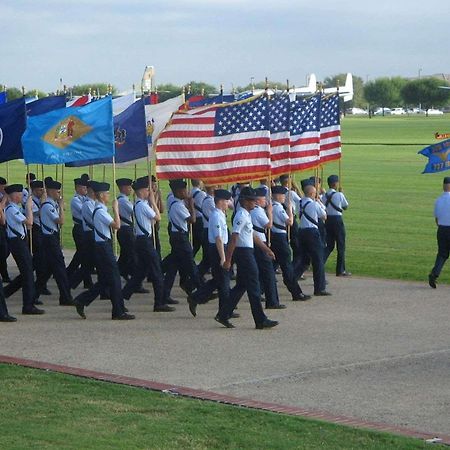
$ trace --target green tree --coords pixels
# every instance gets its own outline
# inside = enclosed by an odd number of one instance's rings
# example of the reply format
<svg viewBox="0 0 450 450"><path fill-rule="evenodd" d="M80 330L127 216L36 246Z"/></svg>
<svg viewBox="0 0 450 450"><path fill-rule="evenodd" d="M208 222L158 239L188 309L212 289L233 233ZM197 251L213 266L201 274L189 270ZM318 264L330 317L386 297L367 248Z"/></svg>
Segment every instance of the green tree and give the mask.
<svg viewBox="0 0 450 450"><path fill-rule="evenodd" d="M25 97L31 97L38 96L38 98L42 98L47 96L47 93L43 92L44 91L34 90L30 90L25 93Z"/></svg>
<svg viewBox="0 0 450 450"><path fill-rule="evenodd" d="M365 84L364 89L364 96L371 108L378 107L385 108L398 106L404 102L400 93L403 86L406 84L407 80L401 77L395 77L391 78L383 77Z"/></svg>
<svg viewBox="0 0 450 450"><path fill-rule="evenodd" d="M180 86L169 83L165 83L167 84L162 84L157 86L157 89L159 98L159 102L162 102L180 95L182 92L182 87Z"/></svg>
<svg viewBox="0 0 450 450"><path fill-rule="evenodd" d="M190 81L190 82L186 84L186 93L187 93L190 86L190 93L196 95L200 95L203 91L205 96L220 92L218 91L220 90L216 87L207 83L199 81Z"/></svg>
<svg viewBox="0 0 450 450"><path fill-rule="evenodd" d="M428 117L428 110L433 107L440 107L446 105L450 99L450 90L446 89L441 89L440 86L448 86L448 84L436 78L424 78L413 80L405 84L401 90L402 97L406 105L411 106L420 105L425 110Z"/></svg>
<svg viewBox="0 0 450 450"><path fill-rule="evenodd" d="M22 97L22 93L21 89L15 88L16 87L11 87L6 89L8 102L9 101Z"/></svg>
<svg viewBox="0 0 450 450"><path fill-rule="evenodd" d="M113 86L112 86L107 83L87 83L89 84L75 85L71 88L67 88L72 95L76 96L83 95L87 95L90 91L95 96L98 92L102 96L109 93L109 87L113 88L112 89L112 93L115 94L118 90Z"/></svg>
<svg viewBox="0 0 450 450"><path fill-rule="evenodd" d="M364 96L364 82L362 78L358 76L353 75L353 89L354 93L353 100L345 103L345 107L348 108L356 107L359 108L367 108L367 101ZM347 74L345 73L341 73L336 75L330 76L325 78L323 82L325 88L335 87L339 84L340 87L344 87Z"/></svg>
<svg viewBox="0 0 450 450"><path fill-rule="evenodd" d="M239 87L239 86L235 88L236 92L243 92L252 90L252 88L257 89L265 89L266 85L266 81L259 81L257 82L256 82L252 85L251 83L245 86L241 87ZM286 87L286 82L268 81L267 86L270 89L285 90L287 86Z"/></svg>

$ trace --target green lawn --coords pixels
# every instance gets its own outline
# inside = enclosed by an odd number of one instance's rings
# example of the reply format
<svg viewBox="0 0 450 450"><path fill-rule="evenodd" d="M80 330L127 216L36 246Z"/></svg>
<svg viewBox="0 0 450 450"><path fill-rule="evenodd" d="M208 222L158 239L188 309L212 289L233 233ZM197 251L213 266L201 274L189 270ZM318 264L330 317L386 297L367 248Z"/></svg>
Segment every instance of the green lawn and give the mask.
<svg viewBox="0 0 450 450"><path fill-rule="evenodd" d="M435 142L434 132L450 132L450 119L446 115L438 117L376 117L372 119L353 117L343 119L343 186L351 205L345 216L348 236L347 268L355 274L398 279L425 280L428 273L434 262L436 248L433 209L434 200L440 194L443 174L421 175L426 159L416 153L427 144ZM26 169L20 162L9 163L10 182L23 181ZM66 190L65 195L68 203L72 190L72 179L81 173L81 169L65 169ZM71 225L69 220L64 229L64 242L66 247L73 247L70 233ZM117 169L117 177L124 176L134 177L134 166ZM324 166L324 176L338 172L337 163ZM444 270L440 282L450 282L450 271ZM95 167L95 178L103 179L103 167ZM145 163L138 166L138 176L145 175ZM47 166L44 174L55 176L56 170ZM295 174L296 181L313 173ZM106 171L106 179L111 180L112 172L109 166ZM328 265L328 270L333 271L334 254ZM161 182L162 190L167 193L167 182ZM167 240L164 239L164 251L168 249ZM164 237L166 226L164 221L162 228ZM7 172L4 164L2 176ZM36 171L36 166L31 166L32 171Z"/></svg>
<svg viewBox="0 0 450 450"><path fill-rule="evenodd" d="M0 418L1 446L2 450L19 449L153 449L281 449L334 449L403 449L407 450L427 448L427 444L420 441L387 434L336 426L322 422L194 400L174 397L141 389L101 382L54 373L0 364L0 377L2 381Z"/></svg>

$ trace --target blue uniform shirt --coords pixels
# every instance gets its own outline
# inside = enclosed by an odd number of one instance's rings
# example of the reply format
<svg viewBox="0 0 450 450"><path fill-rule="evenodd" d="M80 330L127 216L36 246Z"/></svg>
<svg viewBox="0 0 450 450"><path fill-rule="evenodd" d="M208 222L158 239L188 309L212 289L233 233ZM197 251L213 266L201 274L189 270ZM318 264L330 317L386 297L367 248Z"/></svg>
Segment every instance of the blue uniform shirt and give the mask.
<svg viewBox="0 0 450 450"><path fill-rule="evenodd" d="M282 204L273 200L273 224L271 231L275 234L287 234L286 227L286 223L289 217ZM280 227L284 227L284 229L281 229L275 226L275 224L279 225Z"/></svg>
<svg viewBox="0 0 450 450"><path fill-rule="evenodd" d="M234 218L233 222L232 233L238 234L237 247L254 248L253 233L253 227L251 217L249 212L244 208L240 208L237 212Z"/></svg>
<svg viewBox="0 0 450 450"><path fill-rule="evenodd" d="M121 220L121 226L132 226L133 222L133 205L129 199L126 195L121 193L117 198L118 202L119 215Z"/></svg>
<svg viewBox="0 0 450 450"><path fill-rule="evenodd" d="M300 222L300 228L304 229L305 228L313 228L318 229L318 226L306 218L304 212L312 219L317 223L319 218L325 219L326 215L325 210L322 205L308 197L303 197L301 201L301 206L302 212Z"/></svg>
<svg viewBox="0 0 450 450"><path fill-rule="evenodd" d="M7 225L7 238L13 238L20 237L24 239L27 233L27 230L25 224L26 218L22 211L20 206L11 202L5 209L5 217ZM14 231L17 233L15 235Z"/></svg>
<svg viewBox="0 0 450 450"><path fill-rule="evenodd" d="M113 221L113 219L108 212L105 204L99 202L95 202L94 209L95 214L93 213L92 221L94 229L94 236L96 242L106 242L107 240L111 240L111 233L110 226ZM99 231L103 236L98 235ZM106 239L105 241L104 236Z"/></svg>
<svg viewBox="0 0 450 450"><path fill-rule="evenodd" d="M182 231L187 233L188 231L187 219L191 218L190 217L190 213L183 200L173 197L172 203L168 203L168 212L169 220L171 224L171 231L176 232Z"/></svg>
<svg viewBox="0 0 450 450"><path fill-rule="evenodd" d="M338 192L334 189L330 189L324 194L323 194L321 198L324 205L326 205L326 212L328 216L342 216L342 212L336 209L331 205L335 205L339 209L343 210L347 208L349 204L343 193Z"/></svg>
<svg viewBox="0 0 450 450"><path fill-rule="evenodd" d="M202 203L203 219L203 228L207 228L208 230L208 225L209 217L214 209L215 209L215 205L214 198L210 195L206 195Z"/></svg>
<svg viewBox="0 0 450 450"><path fill-rule="evenodd" d="M82 212L82 206L85 199L85 197L78 194L75 194L71 201L70 208L71 206L71 211L74 224L77 224L82 225L83 221Z"/></svg>
<svg viewBox="0 0 450 450"><path fill-rule="evenodd" d="M301 198L294 190L289 190L287 194L286 195L285 206L289 205L288 204L288 198L289 198L291 206L292 206L293 214L298 216L300 208L300 204Z"/></svg>
<svg viewBox="0 0 450 450"><path fill-rule="evenodd" d="M41 226L42 233L45 235L50 235L55 233L59 231L59 226L56 222L58 221L59 217L59 206L57 202L50 198L48 198L41 206L40 212Z"/></svg>
<svg viewBox="0 0 450 450"><path fill-rule="evenodd" d="M39 198L34 195L32 197L32 202L33 202L32 206L33 218L33 223L39 226L40 226L40 210L41 202Z"/></svg>
<svg viewBox="0 0 450 450"><path fill-rule="evenodd" d="M93 231L92 218L92 214L95 207L95 200L91 199L90 197L86 197L84 202L83 203L82 208L83 230L83 231L87 232L88 231Z"/></svg>
<svg viewBox="0 0 450 450"><path fill-rule="evenodd" d="M197 187L194 187L191 192L194 201L194 205L196 210L196 217L199 218L203 218L202 212L202 205L204 200L206 196L206 193Z"/></svg>
<svg viewBox="0 0 450 450"><path fill-rule="evenodd" d="M209 218L208 235L208 241L211 245L216 243L216 238L220 237L225 246L228 242L228 231L225 213L221 210L215 207Z"/></svg>
<svg viewBox="0 0 450 450"><path fill-rule="evenodd" d="M443 192L437 199L435 203L434 211L434 215L437 220L439 226L450 226L450 192Z"/></svg>
<svg viewBox="0 0 450 450"><path fill-rule="evenodd" d="M254 235L258 237L261 241L265 242L267 241L266 234L263 232L255 230L255 226L261 229L265 229L266 225L270 222L264 209L257 205L254 209L250 211L251 218L253 226L253 231Z"/></svg>
<svg viewBox="0 0 450 450"><path fill-rule="evenodd" d="M136 201L134 208L135 222L134 226L135 230L137 236L151 236L152 232L152 225L151 221L155 218L156 214L154 210L150 206L147 200L140 199Z"/></svg>

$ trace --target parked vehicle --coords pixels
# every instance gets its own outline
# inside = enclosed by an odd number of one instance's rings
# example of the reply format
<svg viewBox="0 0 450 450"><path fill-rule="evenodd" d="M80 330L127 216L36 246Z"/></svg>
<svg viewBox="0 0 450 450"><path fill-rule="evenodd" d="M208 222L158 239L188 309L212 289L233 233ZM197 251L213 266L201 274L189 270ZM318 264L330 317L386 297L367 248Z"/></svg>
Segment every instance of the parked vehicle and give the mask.
<svg viewBox="0 0 450 450"><path fill-rule="evenodd" d="M432 109L428 109L427 114L430 115L442 115L444 114L443 111L436 109L430 108Z"/></svg>
<svg viewBox="0 0 450 450"><path fill-rule="evenodd" d="M353 107L346 110L346 114L353 115L368 115L368 111L365 110L360 108Z"/></svg>
<svg viewBox="0 0 450 450"><path fill-rule="evenodd" d="M391 114L391 109L389 108L377 108L377 110L375 110L374 115L389 115ZM383 113L384 110L384 114Z"/></svg>
<svg viewBox="0 0 450 450"><path fill-rule="evenodd" d="M394 115L405 115L406 113L406 111L402 108L394 108L391 110L391 114Z"/></svg>

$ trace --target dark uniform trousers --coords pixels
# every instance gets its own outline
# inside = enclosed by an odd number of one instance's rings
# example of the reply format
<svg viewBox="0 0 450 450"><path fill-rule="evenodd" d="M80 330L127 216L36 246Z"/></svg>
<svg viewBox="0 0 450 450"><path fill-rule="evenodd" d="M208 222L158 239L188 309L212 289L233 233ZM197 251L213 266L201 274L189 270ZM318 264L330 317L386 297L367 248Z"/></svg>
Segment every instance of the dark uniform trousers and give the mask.
<svg viewBox="0 0 450 450"><path fill-rule="evenodd" d="M336 246L337 252L336 274L338 275L345 272L345 239L346 235L345 228L342 216L334 215L329 215L325 223L326 229L326 244L324 262L326 262L329 256Z"/></svg>
<svg viewBox="0 0 450 450"><path fill-rule="evenodd" d="M22 287L23 311L33 309L33 305L36 294L34 282L33 265L32 257L28 246L27 239L15 238L8 238L8 245L19 270L19 275L10 283L4 288L4 292L6 299Z"/></svg>
<svg viewBox="0 0 450 450"><path fill-rule="evenodd" d="M218 289L219 301L219 311L223 311L226 306L229 302L230 286L230 271L223 269L220 263L220 256L216 244L209 243L209 260L211 264L211 269L212 279L214 283L214 289ZM226 253L227 246L228 245L224 245L224 250Z"/></svg>
<svg viewBox="0 0 450 450"><path fill-rule="evenodd" d="M204 276L208 271L211 267L211 264L209 260L209 247L208 232L208 228L203 227L202 234L202 259L198 265L198 269L200 276Z"/></svg>
<svg viewBox="0 0 450 450"><path fill-rule="evenodd" d="M194 258L198 252L200 248L203 248L203 220L201 217L197 217L195 223L194 223L192 228L193 238L193 252Z"/></svg>
<svg viewBox="0 0 450 450"><path fill-rule="evenodd" d="M294 215L294 219L293 224L290 228L290 244L292 251L292 259L293 261L297 261L300 257L299 239L298 237L299 227L298 223L297 216Z"/></svg>
<svg viewBox="0 0 450 450"><path fill-rule="evenodd" d="M291 294L293 299L301 297L302 291L295 277L291 257L291 253L287 237L287 233L271 233L271 248L281 269L283 277L283 282Z"/></svg>
<svg viewBox="0 0 450 450"><path fill-rule="evenodd" d="M167 300L165 294L164 279L161 267L160 258L153 244L153 236L136 236L135 248L136 250L136 268L131 278L124 287L122 292L125 299L129 300L131 296L141 285L144 279L149 276L153 285L154 295L154 305L155 307L167 304Z"/></svg>
<svg viewBox="0 0 450 450"><path fill-rule="evenodd" d="M92 286L92 279L91 274L95 266L95 258L91 257L95 246L94 231L83 231L83 234L81 244L81 265L69 276L70 287L74 289L84 280L89 280L87 286Z"/></svg>
<svg viewBox="0 0 450 450"><path fill-rule="evenodd" d="M98 281L89 289L83 292L76 297L75 301L80 304L86 306L90 305L103 291L109 291L110 298L112 305L112 316L115 317L121 316L125 312L122 291L120 275L116 259L114 255L111 241L106 242L95 242L94 253L95 265L98 272Z"/></svg>
<svg viewBox="0 0 450 450"><path fill-rule="evenodd" d="M301 247L311 259L313 269L314 293L325 291L325 279L323 242L319 230L316 228L302 228L299 233L299 242Z"/></svg>
<svg viewBox="0 0 450 450"><path fill-rule="evenodd" d="M431 272L431 274L436 278L438 278L445 263L449 257L450 249L450 226L443 226L439 225L437 230L437 234L438 252L436 258L435 264Z"/></svg>
<svg viewBox="0 0 450 450"><path fill-rule="evenodd" d="M259 281L259 276L258 267L256 262L253 248L237 247L234 252L234 260L237 266L236 285L230 291L230 301L223 311L219 311L219 315L222 319L226 319L230 318L234 310L245 292L247 292L254 321L256 325L263 323L266 317L261 305L261 289Z"/></svg>
<svg viewBox="0 0 450 450"><path fill-rule="evenodd" d="M46 261L44 252L42 244L42 233L39 225L33 224L31 232L32 240L32 252L33 265L36 275L36 287L38 295L43 289L46 289L46 285L48 280L47 275Z"/></svg>
<svg viewBox="0 0 450 450"><path fill-rule="evenodd" d="M44 254L46 269L46 281L53 275L59 290L60 296L60 300L67 301L71 299L70 286L64 259L60 244L60 236L59 232L54 232L56 233L45 235L47 234L42 233L42 249Z"/></svg>
<svg viewBox="0 0 450 450"><path fill-rule="evenodd" d="M7 266L7 259L9 255L9 251L6 230L6 225L0 225L0 275L2 279L8 279L9 277Z"/></svg>
<svg viewBox="0 0 450 450"><path fill-rule="evenodd" d="M121 226L117 233L117 237L120 247L120 254L118 259L118 263L119 271L122 277L126 279L133 275L136 267L136 256L135 241L136 241L133 229L133 227L129 226Z"/></svg>
<svg viewBox="0 0 450 450"><path fill-rule="evenodd" d="M86 270L83 266L84 262L83 255L83 245L84 233L83 228L81 224L74 224L72 231L73 240L75 241L76 251L70 263L67 268L69 280L71 280L74 273L80 269L83 274L83 279L84 285L88 287L92 285L92 278L89 270Z"/></svg>
<svg viewBox="0 0 450 450"><path fill-rule="evenodd" d="M266 307L279 305L279 298L274 268L273 261L262 249L257 246L254 248L255 258L257 263L259 274L260 284L263 290L265 297L266 303Z"/></svg>
<svg viewBox="0 0 450 450"><path fill-rule="evenodd" d="M0 279L0 318L4 318L8 316L9 316L9 314L6 303L5 298L2 281Z"/></svg>

